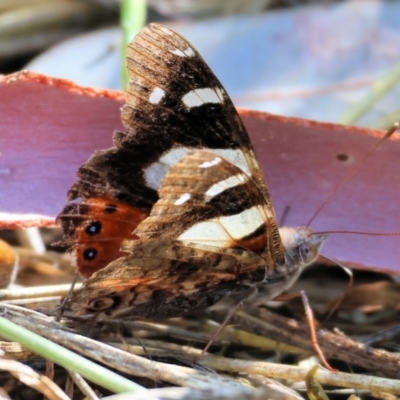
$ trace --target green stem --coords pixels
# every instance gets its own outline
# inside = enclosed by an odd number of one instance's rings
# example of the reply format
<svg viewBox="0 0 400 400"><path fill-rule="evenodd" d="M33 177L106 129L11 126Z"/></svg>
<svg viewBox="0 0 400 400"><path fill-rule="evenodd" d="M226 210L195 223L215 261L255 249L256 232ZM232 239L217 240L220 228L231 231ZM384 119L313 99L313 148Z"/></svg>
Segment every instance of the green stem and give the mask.
<svg viewBox="0 0 400 400"><path fill-rule="evenodd" d="M18 342L23 346L38 354L46 359L50 360L67 369L75 371L90 381L99 385L115 393L132 392L144 391L145 389L139 385L97 364L92 362L77 354L44 338L39 335L24 328L0 316L0 336L9 340Z"/></svg>
<svg viewBox="0 0 400 400"><path fill-rule="evenodd" d="M398 64L382 77L375 81L370 91L362 100L352 107L351 107L342 114L337 122L344 124L353 124L357 122L364 114L372 108L375 103L376 103L400 81L400 64Z"/></svg>
<svg viewBox="0 0 400 400"><path fill-rule="evenodd" d="M129 80L128 74L126 66L127 48L128 45L135 35L142 29L146 22L147 12L146 0L122 0L121 5L121 15L120 19L123 35L122 49L121 53L122 63L122 87L125 88Z"/></svg>
<svg viewBox="0 0 400 400"><path fill-rule="evenodd" d="M381 118L373 122L370 127L372 128L386 130L390 128L394 123L400 121L400 111L399 109L397 110L385 115Z"/></svg>

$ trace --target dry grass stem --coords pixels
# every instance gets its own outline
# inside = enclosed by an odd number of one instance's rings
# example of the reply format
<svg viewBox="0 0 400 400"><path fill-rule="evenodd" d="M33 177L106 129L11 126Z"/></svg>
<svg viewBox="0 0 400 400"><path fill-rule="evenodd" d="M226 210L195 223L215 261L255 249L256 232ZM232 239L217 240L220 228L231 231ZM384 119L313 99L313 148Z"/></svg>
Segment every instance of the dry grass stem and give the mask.
<svg viewBox="0 0 400 400"><path fill-rule="evenodd" d="M248 391L244 392L238 391L237 388L221 388L217 387L206 389L197 389L182 387L169 387L167 388L151 389L142 394L125 393L102 398L102 400L157 400L161 399L166 400L202 400L206 399L221 400L260 400L270 398L265 391L253 392ZM279 400L276 396L272 398ZM289 400L293 399L285 399Z"/></svg>
<svg viewBox="0 0 400 400"><path fill-rule="evenodd" d="M326 357L336 358L354 365L358 365L371 370L376 370L390 377L397 378L400 365L400 358L398 355L370 347L355 341L344 335L336 334L320 330L317 333L318 343ZM312 352L313 350L307 325L294 320L280 316L265 309L252 310L257 317L240 310L234 315L231 322L243 329L259 335L275 338L279 337L281 341L287 344L304 348ZM225 314L214 310L212 314L217 320L221 320Z"/></svg>
<svg viewBox="0 0 400 400"><path fill-rule="evenodd" d="M31 368L17 361L1 357L0 360L0 370L7 371L15 377L21 382L30 387L38 391L44 395L50 400L69 400L69 398L53 381L44 376L37 373Z"/></svg>
<svg viewBox="0 0 400 400"><path fill-rule="evenodd" d="M37 297L46 297L63 296L67 294L69 289L71 285L69 284L60 284L62 285L29 287L29 288L4 289L0 290L0 301L8 301L15 300L28 299L31 301ZM80 287L80 284L77 284L76 288Z"/></svg>
<svg viewBox="0 0 400 400"><path fill-rule="evenodd" d="M197 363L212 370L221 371L226 373L258 375L278 379L291 380L304 382L305 378L309 372L309 368L299 367L281 364L265 362L249 361L230 358L207 354ZM393 379L382 378L348 373L336 372L334 373L320 368L315 378L321 383L343 387L347 387L372 391L384 391L395 394L400 394L400 381ZM152 356L176 357L178 359L195 359L202 351L191 347L170 344L169 348L152 347L150 341L143 341L143 344L146 348L146 353ZM141 355L146 355L142 346L127 346L126 344L118 345L114 345L128 350L133 353Z"/></svg>
<svg viewBox="0 0 400 400"><path fill-rule="evenodd" d="M124 328L130 329L136 332L136 336L140 335L140 330L145 331L147 336L154 334L161 334L166 337L191 341L195 341L197 343L202 343L207 344L210 339L210 335L193 331L188 330L181 327L171 325L166 322L165 324L140 321L124 321L123 324ZM215 345L220 346L226 345L230 343L228 340L218 340L214 342ZM115 326L116 320L112 320L108 322L105 322L111 326Z"/></svg>
<svg viewBox="0 0 400 400"><path fill-rule="evenodd" d="M167 364L148 360L126 352L86 337L54 327L37 318L35 314L30 317L25 315L21 316L14 310L5 314L6 318L15 323L63 346L104 364L121 372L140 377L146 377L158 381L162 381L171 383L175 385L184 386L200 389L208 389L215 386L236 386L238 390L244 390L242 385L231 378L208 373L195 371L190 368Z"/></svg>
<svg viewBox="0 0 400 400"><path fill-rule="evenodd" d="M87 400L99 400L99 398L85 380L77 373L73 371L68 371L69 375L72 379L73 381L85 396Z"/></svg>

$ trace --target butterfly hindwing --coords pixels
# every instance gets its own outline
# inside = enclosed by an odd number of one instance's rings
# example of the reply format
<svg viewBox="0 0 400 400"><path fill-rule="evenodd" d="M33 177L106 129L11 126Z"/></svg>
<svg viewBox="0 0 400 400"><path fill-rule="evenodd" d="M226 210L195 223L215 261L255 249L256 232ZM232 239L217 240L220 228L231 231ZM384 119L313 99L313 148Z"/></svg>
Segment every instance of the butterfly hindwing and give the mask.
<svg viewBox="0 0 400 400"><path fill-rule="evenodd" d="M274 220L270 220L268 214L268 207L264 195L253 179L239 168L215 153L197 150L187 154L170 169L163 181L159 190L160 200L155 204L149 217L144 220L134 233L142 239L169 238L188 243L195 243L218 247L222 250L232 248L247 250L262 255L270 267L274 268L279 257L279 248L273 239L277 229Z"/></svg>
<svg viewBox="0 0 400 400"><path fill-rule="evenodd" d="M241 170L214 153L206 151L191 151L169 170L159 189L160 198L153 208L149 217L142 222L134 232L138 240L124 241L123 250L132 254L113 262L84 283L83 288L73 294L71 301L73 311L83 314L95 314L98 318L127 315L136 318L163 318L176 316L213 304L226 295L242 300L263 287L268 268L278 275L274 265L275 249L265 209L266 205L263 195L253 180ZM156 309L161 300L164 306Z"/></svg>
<svg viewBox="0 0 400 400"><path fill-rule="evenodd" d="M167 240L142 240L138 239L134 244L134 252L130 255L116 260L95 274L83 284L82 288L74 291L67 307L76 314L95 316L97 320L127 316L131 318L158 319L180 316L197 309L202 309L214 304L223 297L230 294L241 301L254 291L252 283L255 278L260 283L265 275L265 261L254 253L234 249L218 252L217 248L210 246L187 246L179 241Z"/></svg>

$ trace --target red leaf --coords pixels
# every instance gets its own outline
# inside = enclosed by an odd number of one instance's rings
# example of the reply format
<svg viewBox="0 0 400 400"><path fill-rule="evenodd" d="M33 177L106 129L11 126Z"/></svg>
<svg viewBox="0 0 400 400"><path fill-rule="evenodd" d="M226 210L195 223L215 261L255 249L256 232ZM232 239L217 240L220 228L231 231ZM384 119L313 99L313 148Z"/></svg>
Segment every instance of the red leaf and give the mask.
<svg viewBox="0 0 400 400"><path fill-rule="evenodd" d="M63 207L67 191L75 179L76 170L95 150L110 147L113 130L122 129L118 110L123 103L122 93L84 88L67 81L26 72L0 78L0 227L42 226L54 224L54 218ZM380 131L322 123L295 118L287 118L257 112L242 110L241 115L248 130L263 168L279 220L285 207L291 207L285 225L304 225L342 177L347 175L384 133ZM345 185L323 209L313 224L314 230L355 230L365 232L398 232L400 225L400 184L396 166L400 153L400 142L397 137L384 144L367 162L360 172ZM365 265L379 270L400 273L400 237L382 237L338 234L330 236L324 249L325 254L358 266ZM349 161L339 161L346 156Z"/></svg>

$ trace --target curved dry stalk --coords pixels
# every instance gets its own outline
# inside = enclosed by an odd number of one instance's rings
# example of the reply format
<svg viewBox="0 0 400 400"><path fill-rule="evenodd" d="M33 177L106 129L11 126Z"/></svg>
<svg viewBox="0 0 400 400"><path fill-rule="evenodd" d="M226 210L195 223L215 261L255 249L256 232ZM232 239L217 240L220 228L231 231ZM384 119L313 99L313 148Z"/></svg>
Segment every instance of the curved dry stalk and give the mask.
<svg viewBox="0 0 400 400"><path fill-rule="evenodd" d="M34 301L36 297L44 297L65 296L68 292L71 285L70 283L66 284L57 285L49 286L43 286L23 288L13 289L4 289L0 290L0 301L6 301L28 299ZM77 288L80 287L81 284L77 284Z"/></svg>
<svg viewBox="0 0 400 400"><path fill-rule="evenodd" d="M199 364L211 369L225 372L258 375L278 379L286 379L304 382L309 371L309 368L299 367L282 364L226 358L221 356L206 354L200 359ZM326 370L321 367L315 375L315 378L322 384L359 389L363 389L372 392L384 392L396 394L400 394L400 380L339 372L331 372ZM165 356L190 359L198 356L201 352L201 350L185 346L169 344L167 348L151 347L150 341L143 341L143 344L146 348L146 352L152 356ZM125 344L121 346L136 354L145 355L142 346Z"/></svg>
<svg viewBox="0 0 400 400"><path fill-rule="evenodd" d="M77 373L73 371L68 371L69 375L73 381L80 390L85 396L86 400L99 400L99 398L84 379L83 380L82 376Z"/></svg>
<svg viewBox="0 0 400 400"><path fill-rule="evenodd" d="M12 311L5 313L5 317L13 322L54 342L104 364L119 371L135 376L144 377L160 381L170 382L175 385L192 387L198 389L208 389L214 387L231 387L243 392L250 391L253 389L247 388L232 378L204 372L196 371L190 368L167 364L148 360L143 358L78 334L56 328L40 319L36 317L36 313L32 313L31 317L20 314L16 311L17 307L14 306Z"/></svg>
<svg viewBox="0 0 400 400"><path fill-rule="evenodd" d="M319 330L317 333L318 343L327 358L331 357L354 365L358 365L373 371L376 370L383 374L390 377L397 378L400 365L400 356L364 345L351 339L347 336ZM292 319L280 316L265 309L251 310L252 315L240 310L232 317L232 322L241 328L250 332L264 336L273 338L277 338L284 343L294 346L299 346L312 352L313 348L311 342L307 325ZM225 314L214 310L208 314L217 320L223 320Z"/></svg>
<svg viewBox="0 0 400 400"><path fill-rule="evenodd" d="M69 397L52 381L45 376L37 373L29 367L17 361L1 357L0 360L0 370L7 371L11 374L17 379L21 382L30 387L38 391L44 395L50 400L69 400Z"/></svg>

